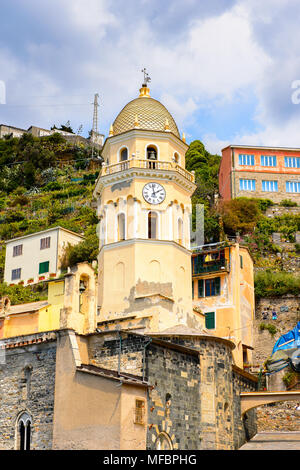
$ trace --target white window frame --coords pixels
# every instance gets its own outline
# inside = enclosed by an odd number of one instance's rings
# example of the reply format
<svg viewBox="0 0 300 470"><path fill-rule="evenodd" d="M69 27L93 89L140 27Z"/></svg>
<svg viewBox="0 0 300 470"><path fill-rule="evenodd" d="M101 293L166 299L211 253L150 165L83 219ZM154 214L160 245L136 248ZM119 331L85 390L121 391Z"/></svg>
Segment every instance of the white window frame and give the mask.
<svg viewBox="0 0 300 470"><path fill-rule="evenodd" d="M130 154L129 155L129 150L128 146L124 145L123 145L119 148L117 156L118 163L122 163L129 160ZM126 148L127 150L127 160L121 161L121 151L125 149Z"/></svg>
<svg viewBox="0 0 300 470"><path fill-rule="evenodd" d="M144 152L144 156L145 160L147 160L148 162L147 155L147 148L152 146L156 148L157 152L157 157L156 161L159 161L160 159L160 150L159 146L155 143L151 142L153 143L147 143L145 146Z"/></svg>

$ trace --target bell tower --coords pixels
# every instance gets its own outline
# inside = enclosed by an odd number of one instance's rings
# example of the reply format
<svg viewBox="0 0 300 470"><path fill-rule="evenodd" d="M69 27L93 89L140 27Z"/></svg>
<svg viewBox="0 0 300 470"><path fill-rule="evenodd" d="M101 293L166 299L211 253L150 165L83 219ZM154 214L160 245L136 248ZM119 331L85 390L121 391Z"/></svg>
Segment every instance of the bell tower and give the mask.
<svg viewBox="0 0 300 470"><path fill-rule="evenodd" d="M143 328L143 331L160 331L178 324L184 324L194 328L198 323L197 313L193 312L192 299L190 236L191 196L195 190L194 175L185 169L185 154L188 147L184 138L180 137L177 126L172 116L162 104L150 96L150 91L148 87L149 77L145 74L139 97L128 103L121 111L110 128L109 136L105 141L102 153L104 163L96 184L94 195L97 201L97 213L100 220L99 237L100 241L98 265L99 286L98 297L99 314L97 323L113 328L118 324L134 328Z"/></svg>

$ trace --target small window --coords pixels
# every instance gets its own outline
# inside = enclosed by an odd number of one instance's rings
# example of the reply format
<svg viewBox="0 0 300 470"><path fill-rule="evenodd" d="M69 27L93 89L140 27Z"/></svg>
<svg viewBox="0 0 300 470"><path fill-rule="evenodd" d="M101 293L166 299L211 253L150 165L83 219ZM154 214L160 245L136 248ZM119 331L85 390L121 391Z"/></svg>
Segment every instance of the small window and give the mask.
<svg viewBox="0 0 300 470"><path fill-rule="evenodd" d="M215 277L217 278L207 279L205 281L205 297L214 296L220 295L220 277Z"/></svg>
<svg viewBox="0 0 300 470"><path fill-rule="evenodd" d="M239 165L246 166L254 166L255 162L255 160L254 155L243 154L239 154Z"/></svg>
<svg viewBox="0 0 300 470"><path fill-rule="evenodd" d="M23 247L22 243L21 245L14 246L13 249L13 257L19 256L22 255Z"/></svg>
<svg viewBox="0 0 300 470"><path fill-rule="evenodd" d="M47 238L42 238L40 241L40 249L45 249L50 248L50 243L51 237L45 237Z"/></svg>
<svg viewBox="0 0 300 470"><path fill-rule="evenodd" d="M145 410L145 401L140 399L136 399L135 404L134 419L134 423L137 424L144 424Z"/></svg>
<svg viewBox="0 0 300 470"><path fill-rule="evenodd" d="M159 434L155 442L155 449L158 450L173 450L173 447L172 442L170 438L166 433L163 432Z"/></svg>
<svg viewBox="0 0 300 470"><path fill-rule="evenodd" d="M178 220L178 242L181 246L183 243L183 221L180 217Z"/></svg>
<svg viewBox="0 0 300 470"><path fill-rule="evenodd" d="M117 220L118 228L118 241L126 240L125 239L125 214L123 213L119 214L118 214Z"/></svg>
<svg viewBox="0 0 300 470"><path fill-rule="evenodd" d="M120 153L120 161L124 161L128 160L128 152L127 148L123 148Z"/></svg>
<svg viewBox="0 0 300 470"><path fill-rule="evenodd" d="M179 164L180 162L180 158L178 153L174 153L174 160L176 164Z"/></svg>
<svg viewBox="0 0 300 470"><path fill-rule="evenodd" d="M300 168L300 157L285 157L284 160L284 164L286 168Z"/></svg>
<svg viewBox="0 0 300 470"><path fill-rule="evenodd" d="M300 181L286 181L286 192L291 193L300 193Z"/></svg>
<svg viewBox="0 0 300 470"><path fill-rule="evenodd" d="M272 167L276 167L277 165L277 158L276 156L262 155L261 156L261 166Z"/></svg>
<svg viewBox="0 0 300 470"><path fill-rule="evenodd" d="M21 279L21 268L16 268L18 269L13 269L12 272L11 280L17 280Z"/></svg>
<svg viewBox="0 0 300 470"><path fill-rule="evenodd" d="M240 190L251 191L255 191L255 180L241 179L239 181L239 188Z"/></svg>
<svg viewBox="0 0 300 470"><path fill-rule="evenodd" d="M200 298L204 297L204 283L203 279L199 279L201 280L198 280L198 298Z"/></svg>
<svg viewBox="0 0 300 470"><path fill-rule="evenodd" d="M148 238L151 239L157 239L157 214L154 212L150 211L148 214Z"/></svg>
<svg viewBox="0 0 300 470"><path fill-rule="evenodd" d="M215 329L215 312L209 312L205 313L205 325L206 329Z"/></svg>
<svg viewBox="0 0 300 470"><path fill-rule="evenodd" d="M192 299L194 299L194 281L192 281Z"/></svg>
<svg viewBox="0 0 300 470"><path fill-rule="evenodd" d="M268 180L262 180L262 191L271 192L278 192L278 181Z"/></svg>
<svg viewBox="0 0 300 470"><path fill-rule="evenodd" d="M243 256L240 255L240 268L243 269Z"/></svg>
<svg viewBox="0 0 300 470"><path fill-rule="evenodd" d="M17 446L18 450L30 450L31 444L31 430L32 424L31 417L27 414L29 413L24 412L20 417L17 424Z"/></svg>
<svg viewBox="0 0 300 470"><path fill-rule="evenodd" d="M49 271L49 261L45 261L47 262L43 262L39 263L39 274L41 274L48 273Z"/></svg>

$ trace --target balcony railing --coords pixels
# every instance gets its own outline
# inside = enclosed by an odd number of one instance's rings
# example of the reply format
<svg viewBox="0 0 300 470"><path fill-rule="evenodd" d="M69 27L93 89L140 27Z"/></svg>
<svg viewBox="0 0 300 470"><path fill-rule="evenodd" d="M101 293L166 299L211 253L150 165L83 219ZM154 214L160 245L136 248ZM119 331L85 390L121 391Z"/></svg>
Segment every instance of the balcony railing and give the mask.
<svg viewBox="0 0 300 470"><path fill-rule="evenodd" d="M102 168L101 176L111 175L112 174L123 171L133 168L137 168L155 170L161 170L176 171L188 180L194 183L195 179L194 174L184 169L174 162L169 162L156 160L136 159L132 159L109 165L103 165Z"/></svg>
<svg viewBox="0 0 300 470"><path fill-rule="evenodd" d="M195 263L193 266L193 276L195 275L212 273L217 272L229 272L229 265L226 259L223 259L219 260L214 260L206 262L202 265L199 263Z"/></svg>

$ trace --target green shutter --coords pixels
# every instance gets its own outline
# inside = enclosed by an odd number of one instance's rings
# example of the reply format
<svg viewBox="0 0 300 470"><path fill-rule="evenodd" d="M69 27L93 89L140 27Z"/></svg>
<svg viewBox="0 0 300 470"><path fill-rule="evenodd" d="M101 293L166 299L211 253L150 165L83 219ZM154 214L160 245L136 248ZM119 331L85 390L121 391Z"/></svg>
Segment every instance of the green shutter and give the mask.
<svg viewBox="0 0 300 470"><path fill-rule="evenodd" d="M205 313L205 325L206 329L215 329L215 312L209 312Z"/></svg>
<svg viewBox="0 0 300 470"><path fill-rule="evenodd" d="M220 287L221 283L220 281L220 277L218 277L214 279L215 283L215 295L220 295Z"/></svg>
<svg viewBox="0 0 300 470"><path fill-rule="evenodd" d="M49 261L45 261L47 262L43 262L39 264L39 274L41 274L48 273L49 271Z"/></svg>
<svg viewBox="0 0 300 470"><path fill-rule="evenodd" d="M240 268L243 269L243 258L240 254Z"/></svg>
<svg viewBox="0 0 300 470"><path fill-rule="evenodd" d="M198 280L198 298L204 297L204 283L203 279L199 279L201 280Z"/></svg>

